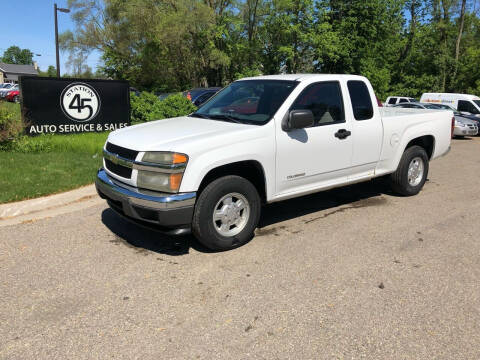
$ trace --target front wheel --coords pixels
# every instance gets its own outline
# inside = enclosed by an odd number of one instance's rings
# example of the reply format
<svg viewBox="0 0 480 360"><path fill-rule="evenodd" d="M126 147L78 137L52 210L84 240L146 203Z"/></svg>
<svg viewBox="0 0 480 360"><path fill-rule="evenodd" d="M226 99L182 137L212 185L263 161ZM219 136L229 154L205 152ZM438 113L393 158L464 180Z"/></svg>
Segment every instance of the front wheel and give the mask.
<svg viewBox="0 0 480 360"><path fill-rule="evenodd" d="M16 103L19 103L20 100L18 95L17 94L14 98L14 102Z"/></svg>
<svg viewBox="0 0 480 360"><path fill-rule="evenodd" d="M414 146L407 148L403 154L397 169L390 177L392 189L397 193L404 196L410 196L418 194L423 187L428 175L429 165L429 159L424 149L419 146Z"/></svg>
<svg viewBox="0 0 480 360"><path fill-rule="evenodd" d="M250 241L253 236L254 231L258 224L261 210L261 201L257 190L251 182L239 176L229 175L215 180L206 186L199 196L195 208L192 224L192 231L196 238L204 245L210 249L215 250L228 250L242 245Z"/></svg>

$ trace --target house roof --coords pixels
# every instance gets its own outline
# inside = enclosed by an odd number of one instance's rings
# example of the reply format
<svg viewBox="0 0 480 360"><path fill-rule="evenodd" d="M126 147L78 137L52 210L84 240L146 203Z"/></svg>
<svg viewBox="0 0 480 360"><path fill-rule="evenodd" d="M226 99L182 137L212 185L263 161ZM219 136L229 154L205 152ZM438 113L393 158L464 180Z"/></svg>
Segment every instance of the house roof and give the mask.
<svg viewBox="0 0 480 360"><path fill-rule="evenodd" d="M0 63L0 71L5 72L3 73L19 74L34 75L38 75L37 71L33 65L23 65Z"/></svg>

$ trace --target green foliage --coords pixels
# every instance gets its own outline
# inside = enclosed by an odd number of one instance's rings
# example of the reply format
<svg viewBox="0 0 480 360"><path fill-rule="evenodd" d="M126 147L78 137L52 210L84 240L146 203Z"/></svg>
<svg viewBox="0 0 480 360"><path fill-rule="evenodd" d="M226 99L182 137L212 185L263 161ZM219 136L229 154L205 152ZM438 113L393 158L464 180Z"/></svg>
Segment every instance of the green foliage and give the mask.
<svg viewBox="0 0 480 360"><path fill-rule="evenodd" d="M185 90L193 86L223 86L239 77L261 74L294 73L351 73L369 76L380 99L392 94L417 96L424 91L478 91L480 46L480 19L473 0L215 0L179 0L173 1L151 0L68 0L78 29L61 35L62 48L75 54L79 64L92 49L103 51L103 73L108 77L129 80L133 86L142 90L168 92ZM465 16L461 10L464 1L466 5Z"/></svg>
<svg viewBox="0 0 480 360"><path fill-rule="evenodd" d="M11 141L0 144L0 151L5 151L25 153L37 153L58 152L62 152L66 153L71 152L79 152L91 155L101 155L102 149L108 135L107 131L102 133L85 133L64 135L56 134L43 134L34 137L26 136L22 136Z"/></svg>
<svg viewBox="0 0 480 360"><path fill-rule="evenodd" d="M4 102L0 102L0 144L10 140L18 138L24 132L24 127L21 118L20 109L20 105L15 103Z"/></svg>
<svg viewBox="0 0 480 360"><path fill-rule="evenodd" d="M54 67L55 66L49 65L47 69L47 71L43 71L39 70L38 72L40 77L56 77L56 68Z"/></svg>
<svg viewBox="0 0 480 360"><path fill-rule="evenodd" d="M148 92L142 92L139 96L131 95L131 118L133 123L143 122L181 116L189 114L196 110L196 107L185 97L181 94L175 94L170 96L163 100L159 100L157 96Z"/></svg>
<svg viewBox="0 0 480 360"><path fill-rule="evenodd" d="M30 65L33 64L33 53L28 49L22 49L19 47L14 45L9 47L4 53L1 61L5 63L12 64Z"/></svg>
<svg viewBox="0 0 480 360"><path fill-rule="evenodd" d="M160 101L155 94L144 91L137 96L132 92L130 97L131 113L131 122L136 123L145 122L150 120L150 116L152 112L154 104Z"/></svg>

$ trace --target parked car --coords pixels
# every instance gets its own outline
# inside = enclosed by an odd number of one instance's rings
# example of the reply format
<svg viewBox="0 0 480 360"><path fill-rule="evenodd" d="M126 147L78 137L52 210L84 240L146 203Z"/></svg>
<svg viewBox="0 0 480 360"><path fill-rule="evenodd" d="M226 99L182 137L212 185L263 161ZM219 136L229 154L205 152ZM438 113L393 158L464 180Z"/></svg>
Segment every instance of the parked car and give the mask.
<svg viewBox="0 0 480 360"><path fill-rule="evenodd" d="M132 92L135 96L139 96L140 95L140 91L139 90L135 88L130 86L129 90L131 94Z"/></svg>
<svg viewBox="0 0 480 360"><path fill-rule="evenodd" d="M456 119L457 117L457 116L461 118L470 120L476 123L476 124L480 131L480 117L477 116L472 114L458 113L457 111Z"/></svg>
<svg viewBox="0 0 480 360"><path fill-rule="evenodd" d="M455 117L454 134L454 136L460 137L469 136L474 136L478 135L478 131L479 129L477 123L474 121L466 118L460 117Z"/></svg>
<svg viewBox="0 0 480 360"><path fill-rule="evenodd" d="M393 106L397 104L404 103L412 102L416 102L417 100L413 98L409 97L394 96L390 96L386 99L385 106L388 107Z"/></svg>
<svg viewBox="0 0 480 360"><path fill-rule="evenodd" d="M207 100L221 89L220 87L210 87L208 88L196 88L183 92L183 95L187 97L191 102L195 104L195 101L201 96L208 93L210 95L204 102Z"/></svg>
<svg viewBox="0 0 480 360"><path fill-rule="evenodd" d="M440 110L442 110L435 104L424 103L414 102L411 102L407 103L401 103L393 106L393 107L398 108L402 108L421 109Z"/></svg>
<svg viewBox="0 0 480 360"><path fill-rule="evenodd" d="M226 250L245 244L251 239L259 221L262 205L391 174L389 178L394 191L405 196L418 195L426 180L430 161L448 153L451 143L453 116L451 111L416 111L400 112L396 109L379 108L370 82L364 77L352 75L301 75L291 74L247 78L233 82L195 112L187 116L145 123L117 130L109 134L104 150L104 167L97 172L96 188L112 209L133 222L172 234L193 233L202 244L214 250ZM242 108L238 104L250 104Z"/></svg>
<svg viewBox="0 0 480 360"><path fill-rule="evenodd" d="M441 110L446 110L453 111L455 119L453 135L458 137L469 136L474 136L478 134L478 130L479 128L477 122L466 118L460 112L456 111L447 105L430 103L405 103L396 105L395 108L411 108L418 109Z"/></svg>
<svg viewBox="0 0 480 360"><path fill-rule="evenodd" d="M170 96L175 94L177 93L158 93L156 94L159 100L164 100Z"/></svg>
<svg viewBox="0 0 480 360"><path fill-rule="evenodd" d="M13 90L8 92L5 98L8 101L18 103L20 100L20 94L19 90Z"/></svg>
<svg viewBox="0 0 480 360"><path fill-rule="evenodd" d="M18 84L15 84L7 83L1 88L0 89L0 98L5 98L5 97L9 91L18 89Z"/></svg>
<svg viewBox="0 0 480 360"><path fill-rule="evenodd" d="M480 116L480 97L473 95L466 94L444 93L424 93L421 98L420 102L427 103L444 104L449 105L458 111L464 113L476 115Z"/></svg>
<svg viewBox="0 0 480 360"><path fill-rule="evenodd" d="M473 121L476 125L480 132L480 117L477 116L472 114L459 112L451 107L451 106L443 104L434 104L434 105L443 109L453 110L455 115L455 118L461 121L463 119L467 119Z"/></svg>
<svg viewBox="0 0 480 360"><path fill-rule="evenodd" d="M198 107L202 106L205 103L219 91L211 91L205 92L196 98L193 102L194 105Z"/></svg>

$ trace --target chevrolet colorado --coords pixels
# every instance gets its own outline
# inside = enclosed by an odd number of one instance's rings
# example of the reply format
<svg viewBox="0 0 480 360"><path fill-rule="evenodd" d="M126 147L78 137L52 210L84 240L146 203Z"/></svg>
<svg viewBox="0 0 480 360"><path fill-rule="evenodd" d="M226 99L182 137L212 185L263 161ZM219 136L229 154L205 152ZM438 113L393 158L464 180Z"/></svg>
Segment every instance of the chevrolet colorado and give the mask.
<svg viewBox="0 0 480 360"><path fill-rule="evenodd" d="M153 226L160 230L177 235L192 231L199 241L211 249L219 250L232 249L251 240L259 221L262 205L315 192L388 175L394 191L403 196L415 195L422 189L427 177L430 161L447 153L450 147L453 112L446 111L379 108L371 85L365 77L350 75L273 75L241 79L224 88L196 111L188 116L150 122L117 130L110 134L104 148L104 164L97 174L96 186L99 194L118 213L138 224Z"/></svg>

